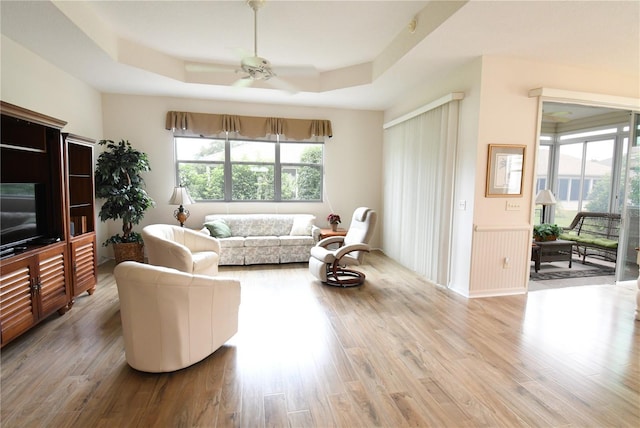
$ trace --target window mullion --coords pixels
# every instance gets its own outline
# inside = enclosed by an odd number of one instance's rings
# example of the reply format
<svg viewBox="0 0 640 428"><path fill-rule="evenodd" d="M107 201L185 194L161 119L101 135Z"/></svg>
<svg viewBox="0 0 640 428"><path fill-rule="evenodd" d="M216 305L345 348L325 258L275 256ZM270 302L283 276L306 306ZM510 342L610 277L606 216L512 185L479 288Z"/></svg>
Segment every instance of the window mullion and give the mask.
<svg viewBox="0 0 640 428"><path fill-rule="evenodd" d="M224 176L224 201L229 203L232 199L232 175L231 164L230 141L227 134L225 140L225 153Z"/></svg>
<svg viewBox="0 0 640 428"><path fill-rule="evenodd" d="M274 177L274 201L279 202L282 200L281 195L281 179L282 175L281 172L282 170L280 160L280 148L279 135L275 144L275 154Z"/></svg>

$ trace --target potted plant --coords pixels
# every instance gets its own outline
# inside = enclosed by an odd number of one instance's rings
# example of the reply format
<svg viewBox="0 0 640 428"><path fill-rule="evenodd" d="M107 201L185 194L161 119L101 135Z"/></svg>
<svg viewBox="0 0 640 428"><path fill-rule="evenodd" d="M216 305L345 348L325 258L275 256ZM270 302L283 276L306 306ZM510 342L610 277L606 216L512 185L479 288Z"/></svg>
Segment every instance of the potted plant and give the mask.
<svg viewBox="0 0 640 428"><path fill-rule="evenodd" d="M551 241L556 240L559 235L561 234L563 229L556 224L542 223L533 227L533 236L535 241Z"/></svg>
<svg viewBox="0 0 640 428"><path fill-rule="evenodd" d="M339 215L338 214L330 213L327 217L327 221L328 221L332 230L335 231L337 230L337 226L340 222L341 224L341 219Z"/></svg>
<svg viewBox="0 0 640 428"><path fill-rule="evenodd" d="M143 243L141 235L133 231L133 225L139 223L142 219L146 210L156 204L144 189L144 183L141 172L150 171L150 167L147 155L133 148L128 140L121 140L117 143L111 140L100 140L99 145L106 145L106 149L98 157L95 173L96 197L106 199L99 212L100 221L115 220L122 219L122 234L113 235L101 245L106 246L113 244L116 263L126 260L144 261Z"/></svg>

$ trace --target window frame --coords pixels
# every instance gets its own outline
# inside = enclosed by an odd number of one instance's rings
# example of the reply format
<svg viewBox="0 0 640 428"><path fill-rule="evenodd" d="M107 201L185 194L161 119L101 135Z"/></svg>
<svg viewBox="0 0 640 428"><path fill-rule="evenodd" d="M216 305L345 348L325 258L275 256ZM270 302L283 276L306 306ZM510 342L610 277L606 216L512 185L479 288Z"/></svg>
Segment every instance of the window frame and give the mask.
<svg viewBox="0 0 640 428"><path fill-rule="evenodd" d="M629 128L625 123L619 122L583 128L576 130L570 130L553 133L545 132L540 135L538 151L543 146L550 146L550 159L547 174L547 188L551 188L558 201L569 201L572 184L570 177L559 178L558 174L560 151L561 146L578 143L582 146L583 153L580 177L580 193L579 201L580 210L589 193L594 187L597 181L596 179L585 177L585 171L586 153L588 144L602 141L613 140L613 149L612 156L610 192L608 212L615 213L620 211L617 198L621 185L618 181L621 172L624 142L629 134ZM556 206L554 205L551 211L551 221L555 222ZM536 187L540 179L536 175Z"/></svg>
<svg viewBox="0 0 640 428"><path fill-rule="evenodd" d="M174 154L176 182L183 185L179 168L182 164L223 166L224 170L223 178L224 180L223 199L194 199L197 203L216 202L241 203L254 203L258 202L277 203L322 203L324 194L324 141L294 140L281 140L278 135L273 139L255 139L238 136L231 136L227 135L221 136L208 137L196 136L174 136ZM233 165L262 165L273 168L273 199L233 199ZM309 167L317 169L319 174L319 199L282 199L282 170L294 168L299 171L300 167ZM206 140L224 140L224 161L218 160L206 160L180 159L178 155L178 146L182 141L187 139ZM233 141L244 141L254 143L272 144L274 152L274 161L270 162L246 160L236 161L231 161L231 147ZM322 149L319 163L292 162L281 162L281 150L283 144L304 144L317 145ZM184 183L187 188L188 184Z"/></svg>

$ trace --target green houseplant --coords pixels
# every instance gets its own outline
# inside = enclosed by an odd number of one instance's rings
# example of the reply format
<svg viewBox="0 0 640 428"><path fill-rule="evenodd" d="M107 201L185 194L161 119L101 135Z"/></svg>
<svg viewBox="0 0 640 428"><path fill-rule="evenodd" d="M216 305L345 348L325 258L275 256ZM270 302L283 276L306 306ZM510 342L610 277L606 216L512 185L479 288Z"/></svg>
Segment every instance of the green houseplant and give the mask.
<svg viewBox="0 0 640 428"><path fill-rule="evenodd" d="M117 143L111 140L100 140L99 145L106 145L106 149L98 157L95 173L95 187L96 197L105 199L99 213L101 221L122 219L122 234L113 235L103 243L103 246L113 245L116 263L126 260L144 261L143 246L141 235L133 231L133 225L139 223L142 219L146 210L156 204L144 189L144 181L140 173L151 170L147 155L133 148L128 140L121 140Z"/></svg>
<svg viewBox="0 0 640 428"><path fill-rule="evenodd" d="M539 241L551 241L556 240L558 236L563 232L562 228L555 224L544 223L533 226L533 234L534 240Z"/></svg>

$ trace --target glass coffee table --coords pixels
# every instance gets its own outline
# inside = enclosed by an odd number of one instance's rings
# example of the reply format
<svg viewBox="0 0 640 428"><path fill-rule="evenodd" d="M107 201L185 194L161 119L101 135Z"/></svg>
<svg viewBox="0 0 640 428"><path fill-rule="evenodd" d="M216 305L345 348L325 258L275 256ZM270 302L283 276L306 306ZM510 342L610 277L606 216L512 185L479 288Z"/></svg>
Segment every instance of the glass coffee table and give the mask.
<svg viewBox="0 0 640 428"><path fill-rule="evenodd" d="M572 257L573 245L575 245L575 241L562 240L558 239L554 241L534 241L532 247L531 260L535 262L535 273L539 271L541 262L565 261L569 261L569 268L572 268Z"/></svg>

